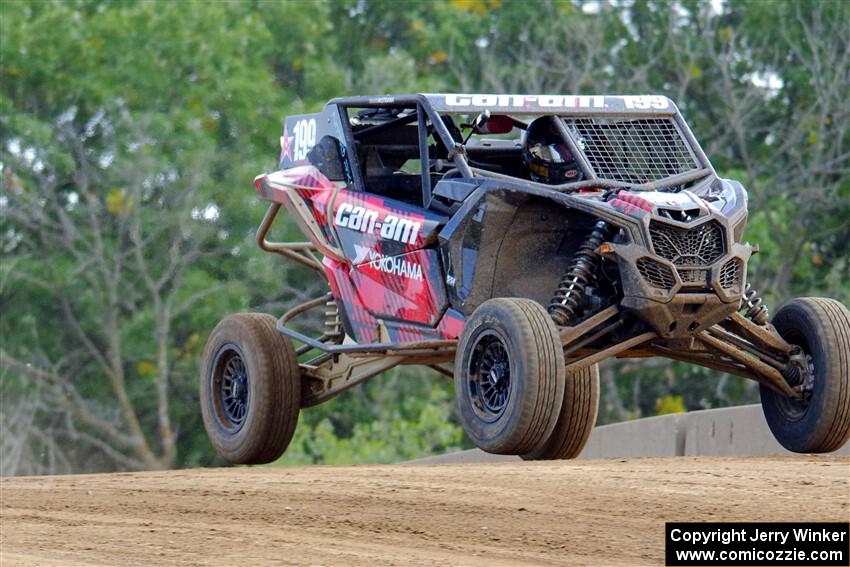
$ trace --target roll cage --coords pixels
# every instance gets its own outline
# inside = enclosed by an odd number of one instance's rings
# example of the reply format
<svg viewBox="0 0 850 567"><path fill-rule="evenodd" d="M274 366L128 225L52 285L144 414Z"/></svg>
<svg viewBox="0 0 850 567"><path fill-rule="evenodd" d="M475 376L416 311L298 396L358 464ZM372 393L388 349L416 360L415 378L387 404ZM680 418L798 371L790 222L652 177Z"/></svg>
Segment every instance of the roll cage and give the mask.
<svg viewBox="0 0 850 567"><path fill-rule="evenodd" d="M368 191L364 176L364 165L356 150L358 142L367 136L389 131L393 128L416 125L420 171L421 204L427 208L433 203L433 187L441 177L490 178L522 183L541 189L560 192L572 192L589 188L610 189L653 190L690 185L716 176L713 167L672 101L662 96L592 96L564 97L544 95L482 95L415 94L383 97L345 97L332 99L327 106L337 106L355 188ZM581 180L557 185L548 185L478 167L470 159L470 148L465 145L453 118L478 114L484 110L510 116L516 124L523 124L512 117L551 115L558 131L579 162L583 175ZM631 166L615 153L629 143L641 146L634 165L658 169L659 160L689 162L685 171L662 167L653 178L641 179L621 172ZM395 119L358 129L353 128L349 114L351 109L397 109L403 112ZM436 159L445 159L453 165L444 175L432 175L433 164ZM587 140L604 139L608 147L592 148ZM660 157L657 152L669 147L675 143L675 153ZM615 124L638 125L626 131ZM429 147L429 136L434 138L437 147Z"/></svg>

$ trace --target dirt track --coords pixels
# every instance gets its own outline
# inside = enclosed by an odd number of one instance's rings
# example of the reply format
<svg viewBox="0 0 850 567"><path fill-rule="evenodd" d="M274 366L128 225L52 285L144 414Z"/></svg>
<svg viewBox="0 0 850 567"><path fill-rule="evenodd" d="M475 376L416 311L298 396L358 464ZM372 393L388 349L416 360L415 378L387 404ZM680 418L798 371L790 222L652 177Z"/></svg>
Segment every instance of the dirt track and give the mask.
<svg viewBox="0 0 850 567"><path fill-rule="evenodd" d="M662 565L664 521L771 520L816 520L849 521L850 509L850 458L707 458L633 459L555 463L502 463L471 465L418 465L290 468L215 469L103 475L3 479L0 483L0 563L4 567L102 565L479 565L498 566L543 565Z"/></svg>

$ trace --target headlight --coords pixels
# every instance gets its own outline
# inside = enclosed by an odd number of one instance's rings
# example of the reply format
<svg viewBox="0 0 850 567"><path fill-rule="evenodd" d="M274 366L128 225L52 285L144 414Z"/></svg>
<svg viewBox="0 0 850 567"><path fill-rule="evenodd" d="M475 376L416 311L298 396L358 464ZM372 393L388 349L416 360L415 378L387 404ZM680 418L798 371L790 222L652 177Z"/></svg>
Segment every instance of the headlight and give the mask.
<svg viewBox="0 0 850 567"><path fill-rule="evenodd" d="M700 196L712 207L728 219L733 229L734 242L740 242L747 220L747 211L748 195L746 190L741 183L735 180L718 179Z"/></svg>
<svg viewBox="0 0 850 567"><path fill-rule="evenodd" d="M720 186L721 190L717 196L718 198L720 211L726 216L730 218L734 217L739 209L746 215L748 197L746 189L738 181L732 180L720 179Z"/></svg>

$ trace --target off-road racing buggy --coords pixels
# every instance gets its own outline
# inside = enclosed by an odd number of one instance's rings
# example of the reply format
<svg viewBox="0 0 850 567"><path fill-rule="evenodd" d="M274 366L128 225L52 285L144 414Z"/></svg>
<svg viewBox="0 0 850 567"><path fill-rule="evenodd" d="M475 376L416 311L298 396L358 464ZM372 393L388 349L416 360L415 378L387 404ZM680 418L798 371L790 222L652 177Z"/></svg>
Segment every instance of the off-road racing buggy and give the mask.
<svg viewBox="0 0 850 567"><path fill-rule="evenodd" d="M827 452L839 448L850 437L850 312L835 299L803 298L789 302L772 317L747 279L747 263L757 247L741 241L747 219L747 192L738 182L719 178L674 104L664 96L422 95L334 98L319 113L287 117L281 139L280 171L257 176L254 187L271 204L256 235L259 246L317 272L327 280L329 292L275 317L250 312L228 316L212 332L205 350L199 388L205 426L218 453L233 463L265 463L278 457L289 444L301 408L316 405L398 364L425 364L454 380L458 418L475 445L486 451L538 459L572 458L582 450L596 419L599 390L597 364L610 357L667 357L758 381L766 420L779 443L795 452ZM283 204L310 242L270 242L266 236ZM318 338L296 331L295 318L311 309L324 309L328 329ZM543 120L553 140L547 163L545 143L529 149L531 120ZM547 177L545 167L559 165L560 177Z"/></svg>

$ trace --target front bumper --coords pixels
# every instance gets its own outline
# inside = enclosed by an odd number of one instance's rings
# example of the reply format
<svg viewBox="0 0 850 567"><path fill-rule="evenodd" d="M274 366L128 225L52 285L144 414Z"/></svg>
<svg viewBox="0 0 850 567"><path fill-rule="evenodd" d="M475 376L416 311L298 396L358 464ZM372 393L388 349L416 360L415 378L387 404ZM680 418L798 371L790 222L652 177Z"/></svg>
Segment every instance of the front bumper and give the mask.
<svg viewBox="0 0 850 567"><path fill-rule="evenodd" d="M632 311L651 326L661 336L667 338L685 337L702 331L722 320L737 310L746 285L746 267L753 250L752 246L734 242L733 228L728 219L716 214L710 214L688 223L668 220L649 215L642 219L640 234L644 241L613 244L605 258L615 257L618 263L624 294L623 307Z"/></svg>

